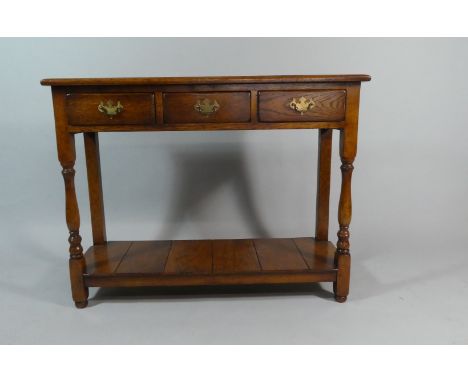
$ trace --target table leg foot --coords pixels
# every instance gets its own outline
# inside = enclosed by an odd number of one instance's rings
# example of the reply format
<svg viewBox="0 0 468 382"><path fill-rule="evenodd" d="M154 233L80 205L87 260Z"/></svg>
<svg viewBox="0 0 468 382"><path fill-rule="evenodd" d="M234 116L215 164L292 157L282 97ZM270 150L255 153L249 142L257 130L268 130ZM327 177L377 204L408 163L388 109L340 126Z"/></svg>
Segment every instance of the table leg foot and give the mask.
<svg viewBox="0 0 468 382"><path fill-rule="evenodd" d="M347 299L347 296L339 296L335 295L335 300L340 303L344 303Z"/></svg>
<svg viewBox="0 0 468 382"><path fill-rule="evenodd" d="M86 300L84 301L75 301L75 304L76 308L81 309L86 308L88 305L88 301Z"/></svg>

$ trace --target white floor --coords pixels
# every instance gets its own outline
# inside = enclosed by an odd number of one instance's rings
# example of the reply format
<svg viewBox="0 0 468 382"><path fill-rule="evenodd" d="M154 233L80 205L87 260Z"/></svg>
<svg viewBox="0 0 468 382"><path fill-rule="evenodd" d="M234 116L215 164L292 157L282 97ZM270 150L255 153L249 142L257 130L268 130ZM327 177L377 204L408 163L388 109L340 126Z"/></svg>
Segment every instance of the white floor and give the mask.
<svg viewBox="0 0 468 382"><path fill-rule="evenodd" d="M91 290L89 307L82 310L74 309L69 289L65 240L60 241L56 233L65 231L58 224L51 226L36 226L21 233L13 226L2 229L10 239L3 243L3 253L0 259L0 298L2 305L0 329L0 343L7 344L457 344L468 343L468 281L466 276L468 259L463 248L455 248L437 237L426 238L422 246L418 238L396 240L359 237L354 240L351 293L347 303L339 304L334 301L328 284L255 291L246 288L239 290L194 290L192 295L185 290L166 291L162 290Z"/></svg>

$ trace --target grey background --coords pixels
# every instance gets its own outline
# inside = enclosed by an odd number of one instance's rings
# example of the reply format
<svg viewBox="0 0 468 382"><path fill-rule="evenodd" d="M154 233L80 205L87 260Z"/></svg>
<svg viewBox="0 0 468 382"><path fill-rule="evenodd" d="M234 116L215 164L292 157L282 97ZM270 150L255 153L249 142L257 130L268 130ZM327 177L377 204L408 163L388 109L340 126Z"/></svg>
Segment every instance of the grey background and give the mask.
<svg viewBox="0 0 468 382"><path fill-rule="evenodd" d="M0 146L1 197L0 202L0 304L0 343L468 343L467 204L468 85L465 73L468 60L467 39L160 39L117 39L0 39L0 85L1 133ZM351 228L352 277L350 298L345 305L333 302L330 284L293 289L285 287L272 290L197 290L191 295L186 290L160 291L91 290L90 309L76 310L71 302L67 265L67 233L64 216L64 190L56 153L50 90L38 84L45 77L256 75L261 74L325 74L329 73L367 73L373 80L362 87L359 148L353 181L354 214ZM242 132L101 134L101 147L108 239L174 239L266 236L277 237L311 235L314 229L317 131ZM91 241L82 138L77 136L76 185L81 209L83 246L89 246ZM335 133L331 207L331 239L335 240L339 177Z"/></svg>

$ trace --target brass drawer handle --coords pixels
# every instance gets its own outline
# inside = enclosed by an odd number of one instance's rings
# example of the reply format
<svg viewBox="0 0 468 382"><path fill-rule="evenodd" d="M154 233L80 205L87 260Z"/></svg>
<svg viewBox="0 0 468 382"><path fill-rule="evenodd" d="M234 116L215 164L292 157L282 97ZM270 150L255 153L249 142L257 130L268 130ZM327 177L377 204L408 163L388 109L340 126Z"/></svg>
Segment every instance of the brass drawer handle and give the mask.
<svg viewBox="0 0 468 382"><path fill-rule="evenodd" d="M220 108L220 107L219 103L215 100L211 100L207 98L206 98L202 100L198 100L196 104L194 105L194 109L198 112L203 115L208 116L217 112Z"/></svg>
<svg viewBox="0 0 468 382"><path fill-rule="evenodd" d="M315 107L315 102L311 99L313 98L307 98L303 96L299 97L301 98L295 99L297 98L292 98L289 103L289 107L302 115L314 107Z"/></svg>
<svg viewBox="0 0 468 382"><path fill-rule="evenodd" d="M102 100L98 106L98 111L107 115L111 119L118 114L122 112L124 108L122 104L118 100L116 105L114 105L112 100L108 100L105 104Z"/></svg>

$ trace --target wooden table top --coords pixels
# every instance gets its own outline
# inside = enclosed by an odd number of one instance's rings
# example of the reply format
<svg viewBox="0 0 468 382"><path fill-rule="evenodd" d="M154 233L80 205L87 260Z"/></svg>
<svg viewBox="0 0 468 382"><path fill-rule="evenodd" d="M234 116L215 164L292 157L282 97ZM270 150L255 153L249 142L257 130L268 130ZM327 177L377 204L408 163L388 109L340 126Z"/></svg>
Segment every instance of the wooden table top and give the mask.
<svg viewBox="0 0 468 382"><path fill-rule="evenodd" d="M75 86L126 85L167 85L190 84L238 84L261 83L301 83L306 82L310 83L331 82L355 82L370 81L371 76L363 74L350 74L348 75L283 75L261 76L230 76L186 77L145 77L123 78L62 78L42 79L41 84L45 86Z"/></svg>

